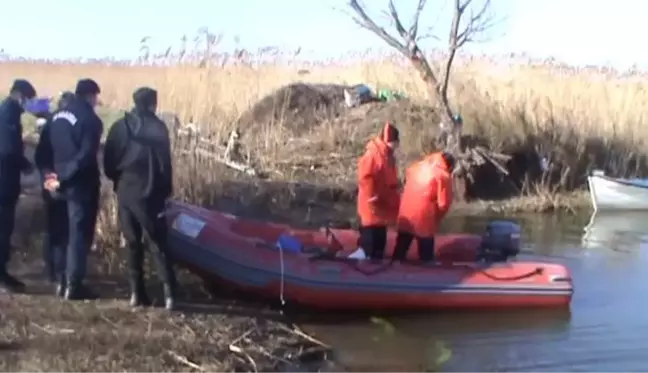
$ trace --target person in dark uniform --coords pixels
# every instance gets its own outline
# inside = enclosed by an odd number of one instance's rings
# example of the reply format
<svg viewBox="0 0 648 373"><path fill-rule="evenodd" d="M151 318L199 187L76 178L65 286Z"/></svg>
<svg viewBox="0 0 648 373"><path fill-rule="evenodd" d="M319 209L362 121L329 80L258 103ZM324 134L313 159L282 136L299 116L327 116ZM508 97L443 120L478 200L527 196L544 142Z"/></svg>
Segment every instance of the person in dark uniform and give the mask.
<svg viewBox="0 0 648 373"><path fill-rule="evenodd" d="M157 102L157 91L144 86L133 93L135 108L113 124L108 133L104 149L104 173L113 183L119 204L119 221L123 235L128 244L131 293L131 303L133 307L151 305L145 290L143 267L144 256L143 233L148 236L148 242L155 257L160 278L164 286L166 309L174 309L176 285L176 278L166 241L168 228L164 214L165 205L173 190L171 154L169 132L165 123L156 116Z"/></svg>
<svg viewBox="0 0 648 373"><path fill-rule="evenodd" d="M21 172L29 172L32 168L31 164L24 155L24 145L22 135L21 115L25 111L24 106L37 95L32 84L26 80L16 79L10 89L9 96L0 103L0 287L9 292L22 292L25 287L24 283L9 274L7 267L10 260L11 248L11 237L14 227L15 210L21 191Z"/></svg>
<svg viewBox="0 0 648 373"><path fill-rule="evenodd" d="M98 84L92 79L83 79L78 81L75 91L75 98L66 109L58 111L53 115L50 127L49 135L52 148L54 172L49 175L46 182L51 190L57 190L67 202L69 231L65 265L65 275L61 276L57 293L62 294L65 299L72 300L95 298L96 296L84 283L87 264L87 257L93 242L98 209L100 188L100 172L97 157L104 125L94 109L97 104L100 91Z"/></svg>
<svg viewBox="0 0 648 373"><path fill-rule="evenodd" d="M42 197L46 208L47 232L43 245L43 254L47 278L53 283L59 281L64 265L69 225L68 224L67 202L59 194L55 189L49 190L52 186L54 170L53 155L49 132L52 116L50 115L40 133L39 141L36 147L34 159L41 176L43 185ZM67 109L75 98L74 93L68 91L61 94L57 107L59 111Z"/></svg>

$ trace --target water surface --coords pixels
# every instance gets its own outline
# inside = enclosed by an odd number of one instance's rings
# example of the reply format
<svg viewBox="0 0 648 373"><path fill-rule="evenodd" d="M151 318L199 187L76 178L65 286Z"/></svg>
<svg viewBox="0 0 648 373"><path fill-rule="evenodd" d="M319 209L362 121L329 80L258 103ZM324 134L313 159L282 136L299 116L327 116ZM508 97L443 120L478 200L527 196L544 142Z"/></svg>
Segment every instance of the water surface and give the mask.
<svg viewBox="0 0 648 373"><path fill-rule="evenodd" d="M593 217L555 216L521 216L514 218L524 227L524 260L540 259L564 263L573 273L575 291L570 311L535 311L432 312L426 315L371 318L323 326L311 325L307 328L336 347L338 362L347 370L388 371L406 370L419 371L434 366L441 351L451 350L451 357L439 368L445 371L645 371L648 367L648 298L646 289L648 285L648 214L630 213L599 214ZM450 219L444 223L444 230L480 232L490 217L470 217Z"/></svg>

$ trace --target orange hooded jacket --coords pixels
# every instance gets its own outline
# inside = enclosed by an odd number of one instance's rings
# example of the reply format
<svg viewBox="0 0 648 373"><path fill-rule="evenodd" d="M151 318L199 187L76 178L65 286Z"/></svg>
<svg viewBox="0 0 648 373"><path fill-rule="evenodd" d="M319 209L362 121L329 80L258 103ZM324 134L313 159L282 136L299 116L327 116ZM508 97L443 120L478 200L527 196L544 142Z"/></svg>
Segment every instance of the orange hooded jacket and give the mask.
<svg viewBox="0 0 648 373"><path fill-rule="evenodd" d="M387 123L384 128L381 135L369 141L364 154L358 161L358 185L357 208L361 226L383 226L395 224L400 202L398 172L392 149L388 147L388 142L398 140L398 132L391 124Z"/></svg>
<svg viewBox="0 0 648 373"><path fill-rule="evenodd" d="M440 152L427 155L423 160L417 162L408 168L398 216L398 229L419 237L432 237L436 234L439 224L450 208L452 203L452 183L450 167Z"/></svg>

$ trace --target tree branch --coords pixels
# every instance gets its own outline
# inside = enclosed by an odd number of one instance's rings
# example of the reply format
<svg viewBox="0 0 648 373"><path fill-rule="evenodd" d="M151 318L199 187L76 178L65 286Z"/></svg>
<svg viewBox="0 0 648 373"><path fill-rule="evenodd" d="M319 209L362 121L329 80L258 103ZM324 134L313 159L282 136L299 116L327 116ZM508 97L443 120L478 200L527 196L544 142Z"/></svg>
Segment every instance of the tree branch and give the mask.
<svg viewBox="0 0 648 373"><path fill-rule="evenodd" d="M467 0L463 3L459 0L454 0L454 9L452 22L448 42L448 56L445 63L445 67L443 73L443 82L440 91L441 99L447 101L447 94L449 83L449 79L452 66L457 51L460 46L459 43L459 30L461 19L466 8L472 0Z"/></svg>
<svg viewBox="0 0 648 373"><path fill-rule="evenodd" d="M355 12L358 17L351 17L358 25L371 31L377 35L390 46L396 49L403 54L408 55L407 48L394 37L387 32L384 28L380 27L368 16L363 7L359 4L357 0L350 0L349 5Z"/></svg>
<svg viewBox="0 0 648 373"><path fill-rule="evenodd" d="M426 0L419 0L415 13L414 13L410 28L409 33L412 39L415 41L417 40L418 32L418 26L421 13L426 4Z"/></svg>
<svg viewBox="0 0 648 373"><path fill-rule="evenodd" d="M448 52L443 73L442 85L440 91L441 99L446 102L448 101L447 94L448 94L449 80L452 67L457 51L468 42L473 41L475 35L484 31L491 25L492 18L487 17L487 12L490 7L490 0L485 0L482 7L476 14L472 14L465 27L460 31L462 20L465 13L468 8L472 4L473 0L454 0L454 10L448 44Z"/></svg>
<svg viewBox="0 0 648 373"><path fill-rule="evenodd" d="M471 11L471 15L465 27L462 31L457 33L458 48L469 42L475 41L474 37L477 35L482 33L493 26L493 18L488 13L490 6L490 0L485 0L482 6L476 14ZM472 0L467 0L464 4L462 11L462 13L466 11L466 6L470 4Z"/></svg>
<svg viewBox="0 0 648 373"><path fill-rule="evenodd" d="M452 67L458 50L465 44L474 40L475 35L484 31L492 25L492 19L486 15L490 5L490 0L485 0L482 7L476 13L470 12L471 16L465 23L465 27L461 27L463 18L466 12L472 4L474 0L454 0L453 17L447 46L448 54L442 69L440 73L435 73L427 59L417 43L420 16L426 4L426 0L419 0L409 29L404 27L393 0L389 0L387 13L393 23L396 32L401 41L395 36L390 35L385 29L378 26L367 14L357 0L349 0L349 6L356 12L356 17L352 17L357 24L375 33L386 42L408 58L426 84L430 95L436 98L439 105L442 110L443 122L454 124L452 128L458 128L448 98L448 89Z"/></svg>

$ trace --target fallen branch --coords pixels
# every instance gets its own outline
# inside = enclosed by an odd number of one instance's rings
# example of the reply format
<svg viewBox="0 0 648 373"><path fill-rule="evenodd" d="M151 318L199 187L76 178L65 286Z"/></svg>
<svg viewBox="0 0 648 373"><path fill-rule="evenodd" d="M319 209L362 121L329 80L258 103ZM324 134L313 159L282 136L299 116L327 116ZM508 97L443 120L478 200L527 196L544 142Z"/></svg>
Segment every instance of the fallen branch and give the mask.
<svg viewBox="0 0 648 373"><path fill-rule="evenodd" d="M287 365L291 365L291 362L281 357L274 355L269 352L263 347L259 345L256 345L254 350L265 356L273 360L279 361ZM247 338L243 339L250 344L252 342Z"/></svg>
<svg viewBox="0 0 648 373"><path fill-rule="evenodd" d="M214 145L213 139L200 135L200 132L192 126L190 125L178 129L175 133L176 138L181 139L187 138L193 140L195 143L207 145Z"/></svg>
<svg viewBox="0 0 648 373"><path fill-rule="evenodd" d="M293 324L292 328L288 328L288 327L284 325L279 325L281 326L279 327L288 332L298 336L311 342L325 348L330 349L331 349L331 346L309 335L304 332L297 326Z"/></svg>
<svg viewBox="0 0 648 373"><path fill-rule="evenodd" d="M197 129L190 127L177 129L176 136L180 135L189 140L185 149L181 149L180 153L184 155L203 156L228 167L251 176L258 176L257 171L251 165L236 161L232 158L237 154L239 146L238 142L240 137L240 133L236 129L232 131L224 148L210 139L200 135ZM210 148L220 148L222 151L222 156L215 151L204 149L205 147Z"/></svg>
<svg viewBox="0 0 648 373"><path fill-rule="evenodd" d="M103 314L102 313L100 317L108 323L117 329L121 327L120 325L119 325Z"/></svg>
<svg viewBox="0 0 648 373"><path fill-rule="evenodd" d="M181 150L180 153L184 155L200 155L213 161L224 165L237 171L242 172L251 176L257 176L257 171L250 166L239 162L234 161L230 159L225 159L214 152L206 150L200 149L195 149L191 151L187 150Z"/></svg>
<svg viewBox="0 0 648 373"><path fill-rule="evenodd" d="M233 340L230 344L230 346L235 345L242 340L248 336L253 332L257 330L257 327L253 327L245 332L240 336Z"/></svg>
<svg viewBox="0 0 648 373"><path fill-rule="evenodd" d="M167 352L175 361L191 368L202 372L206 372L208 370L207 369L191 361L186 357L178 354L173 351L169 350Z"/></svg>
<svg viewBox="0 0 648 373"><path fill-rule="evenodd" d="M257 364L253 358L241 348L235 345L231 344L229 346L229 351L240 355L244 357L251 366L252 367L254 372L258 372Z"/></svg>
<svg viewBox="0 0 648 373"><path fill-rule="evenodd" d="M509 176L509 173L507 169L496 160L494 159L488 154L484 151L479 148L475 148L474 151L476 152L490 163L497 169L502 173L507 176Z"/></svg>
<svg viewBox="0 0 648 373"><path fill-rule="evenodd" d="M53 330L48 327L44 327L36 323L32 322L30 323L38 329L50 335L63 334L71 334L75 333L75 330L71 329L59 329Z"/></svg>

